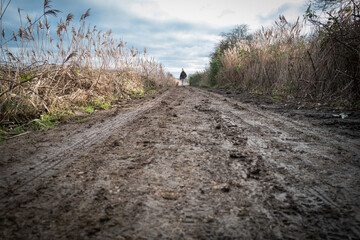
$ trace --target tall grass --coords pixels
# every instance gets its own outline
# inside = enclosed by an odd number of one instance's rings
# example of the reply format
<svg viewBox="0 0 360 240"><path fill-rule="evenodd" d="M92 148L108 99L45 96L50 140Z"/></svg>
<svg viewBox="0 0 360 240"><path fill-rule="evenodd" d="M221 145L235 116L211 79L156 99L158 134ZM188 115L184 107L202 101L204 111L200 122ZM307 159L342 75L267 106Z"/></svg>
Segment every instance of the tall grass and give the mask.
<svg viewBox="0 0 360 240"><path fill-rule="evenodd" d="M282 15L273 26L256 31L251 38L238 40L236 44L224 50L217 59L220 63L216 78L216 83L221 86L225 86L243 90L263 92L269 94L281 94L288 96L320 100L346 101L353 102L359 101L360 97L360 26L359 1L343 1L341 6L324 14L326 21L322 21L313 14L310 9L306 12L308 19L313 25L313 32L308 35L304 33L304 22L289 23ZM209 83L214 81L211 77L211 71L209 71Z"/></svg>
<svg viewBox="0 0 360 240"><path fill-rule="evenodd" d="M95 101L109 101L127 97L133 93L146 91L148 89L174 85L172 77L164 72L163 66L148 55L145 48L142 52L128 45L122 40L114 41L111 30L104 32L85 23L90 14L90 9L80 17L80 24L75 24L73 15L69 13L65 19L60 18L55 32L49 26L49 17L56 17L59 11L51 8L49 0L44 0L43 13L38 19L32 19L26 14L26 20L21 22L18 31L9 34L8 30L3 28L3 17L6 17L6 7L9 2L1 1L0 24L1 28L0 47L1 54L0 59L0 124L11 122L25 122L37 117L42 113L58 113L72 110L74 106L85 105ZM19 9L20 18L24 17Z"/></svg>
<svg viewBox="0 0 360 240"><path fill-rule="evenodd" d="M294 24L289 24L283 16L273 27L264 30L264 28L254 33L252 40L242 40L238 42L236 46L225 50L221 58L222 68L219 80L222 85L234 85L238 88L249 90L260 90L269 93L273 91L292 91L296 89L295 84L302 84L305 80L303 76L309 73L309 66L306 57L309 45L305 36L301 35L301 25L298 21Z"/></svg>

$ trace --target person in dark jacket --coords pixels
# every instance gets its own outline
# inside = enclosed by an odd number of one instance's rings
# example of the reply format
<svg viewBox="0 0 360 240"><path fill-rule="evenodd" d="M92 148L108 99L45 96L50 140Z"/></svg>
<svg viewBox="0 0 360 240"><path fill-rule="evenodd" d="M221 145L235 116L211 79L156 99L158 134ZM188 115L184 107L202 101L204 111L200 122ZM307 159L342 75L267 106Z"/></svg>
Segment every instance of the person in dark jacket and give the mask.
<svg viewBox="0 0 360 240"><path fill-rule="evenodd" d="M187 76L187 75L182 67L182 71L180 75L180 79L182 82L182 86L185 86L185 80Z"/></svg>

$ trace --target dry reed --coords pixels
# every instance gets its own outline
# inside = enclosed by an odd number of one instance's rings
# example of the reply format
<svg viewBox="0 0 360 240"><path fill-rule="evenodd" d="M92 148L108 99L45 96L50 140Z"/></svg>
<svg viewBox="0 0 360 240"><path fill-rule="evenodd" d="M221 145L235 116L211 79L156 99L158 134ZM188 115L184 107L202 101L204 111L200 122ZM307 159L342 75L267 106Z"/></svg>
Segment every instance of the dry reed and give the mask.
<svg viewBox="0 0 360 240"><path fill-rule="evenodd" d="M217 84L238 89L295 97L319 100L346 101L356 103L360 97L360 25L359 2L349 0L340 8L329 12L329 21L325 24L318 22L312 34L308 35L303 32L305 22L288 23L283 15L272 27L255 32L251 40L239 40L236 45L225 50L219 58L221 62L221 67L217 77Z"/></svg>
<svg viewBox="0 0 360 240"><path fill-rule="evenodd" d="M122 98L126 98L137 92L142 92L147 89L164 87L175 84L172 77L164 72L163 67L147 54L146 50L140 51L132 47L128 47L126 42L122 40L116 42L112 36L111 30L103 32L86 24L85 20L90 14L90 9L81 16L79 27L72 23L74 18L73 14L68 14L65 20L60 19L55 33L50 31L48 16L56 16L59 11L51 8L49 0L44 0L44 12L42 16L36 19L32 19L27 15L26 22L22 23L17 32L12 32L11 36L5 36L5 29L1 29L2 34L0 38L1 49L0 64L0 125L16 121L20 123L25 122L37 117L42 113L46 112L52 114L67 111L72 111L75 106L86 105L94 101L111 101ZM1 10L0 15L3 16L6 10L5 0L1 0Z"/></svg>

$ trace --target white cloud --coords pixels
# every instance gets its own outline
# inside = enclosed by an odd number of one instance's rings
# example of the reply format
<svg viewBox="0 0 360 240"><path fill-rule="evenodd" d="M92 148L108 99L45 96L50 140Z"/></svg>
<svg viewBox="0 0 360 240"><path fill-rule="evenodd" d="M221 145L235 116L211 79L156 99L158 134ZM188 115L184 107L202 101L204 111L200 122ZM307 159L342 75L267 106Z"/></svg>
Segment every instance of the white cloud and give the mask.
<svg viewBox="0 0 360 240"><path fill-rule="evenodd" d="M251 1L247 0L224 0L220 1L216 0L184 0L180 1L162 0L137 0L129 1L107 0L97 1L99 0L86 0L99 7L110 6L114 11L121 10L125 10L130 13L139 17L160 21L176 20L180 20L185 22L210 25L216 27L224 27L233 26L239 24L247 24L255 30L261 27L264 23L259 20L258 16L267 16L277 11L282 5L287 4L291 6L292 11L287 12L290 18L295 18L299 15L303 14L302 8L305 4L306 0L255 0Z"/></svg>
<svg viewBox="0 0 360 240"><path fill-rule="evenodd" d="M130 11L148 18L155 19L175 19L202 24L207 24L218 27L232 26L238 24L247 24L254 28L258 28L262 25L257 16L266 16L279 9L284 4L291 4L294 8L299 8L305 4L305 0L256 0L252 1L244 0L240 0L236 1L232 0L224 0L220 1L216 0L184 0L180 1L158 0L145 0L143 1L134 3L130 7ZM297 14L302 14L299 10Z"/></svg>
<svg viewBox="0 0 360 240"><path fill-rule="evenodd" d="M141 50L146 47L150 55L165 65L170 72L177 73L184 67L190 73L194 71L204 69L209 61L208 57L219 39L218 33L231 30L235 25L248 24L252 32L262 27L272 25L281 13L290 21L295 21L298 16L303 14L306 0L220 0L174 0L133 0L129 1L121 0L64 0L52 2L53 7L66 13L70 12L74 13L77 20L88 8L92 8L88 22L104 31L112 28L114 37L129 42L129 46L133 45ZM26 6L25 12L41 14L43 0L35 0L31 1L25 0L12 1L14 8Z"/></svg>

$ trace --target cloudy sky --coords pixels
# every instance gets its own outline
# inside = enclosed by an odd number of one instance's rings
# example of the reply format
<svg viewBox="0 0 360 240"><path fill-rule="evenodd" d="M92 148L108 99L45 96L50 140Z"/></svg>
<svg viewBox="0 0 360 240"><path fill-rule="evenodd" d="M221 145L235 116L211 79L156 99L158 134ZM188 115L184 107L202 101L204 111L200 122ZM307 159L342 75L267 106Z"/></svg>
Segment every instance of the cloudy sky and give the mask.
<svg viewBox="0 0 360 240"><path fill-rule="evenodd" d="M302 16L306 9L305 0L175 0L53 0L51 4L53 8L63 11L59 16L65 18L68 13L74 14L76 20L91 7L90 16L86 21L92 25L96 25L98 29L106 31L111 28L115 39L123 39L140 50L146 47L149 54L164 65L166 69L177 77L183 67L187 73L193 73L206 67L209 61L209 55L218 41L220 33L229 31L237 25L248 24L252 32L263 26L270 26L280 15L284 15L289 21L295 21L298 16ZM18 7L32 17L41 16L43 0L12 0L3 18L4 26L9 27L20 26L17 11Z"/></svg>

